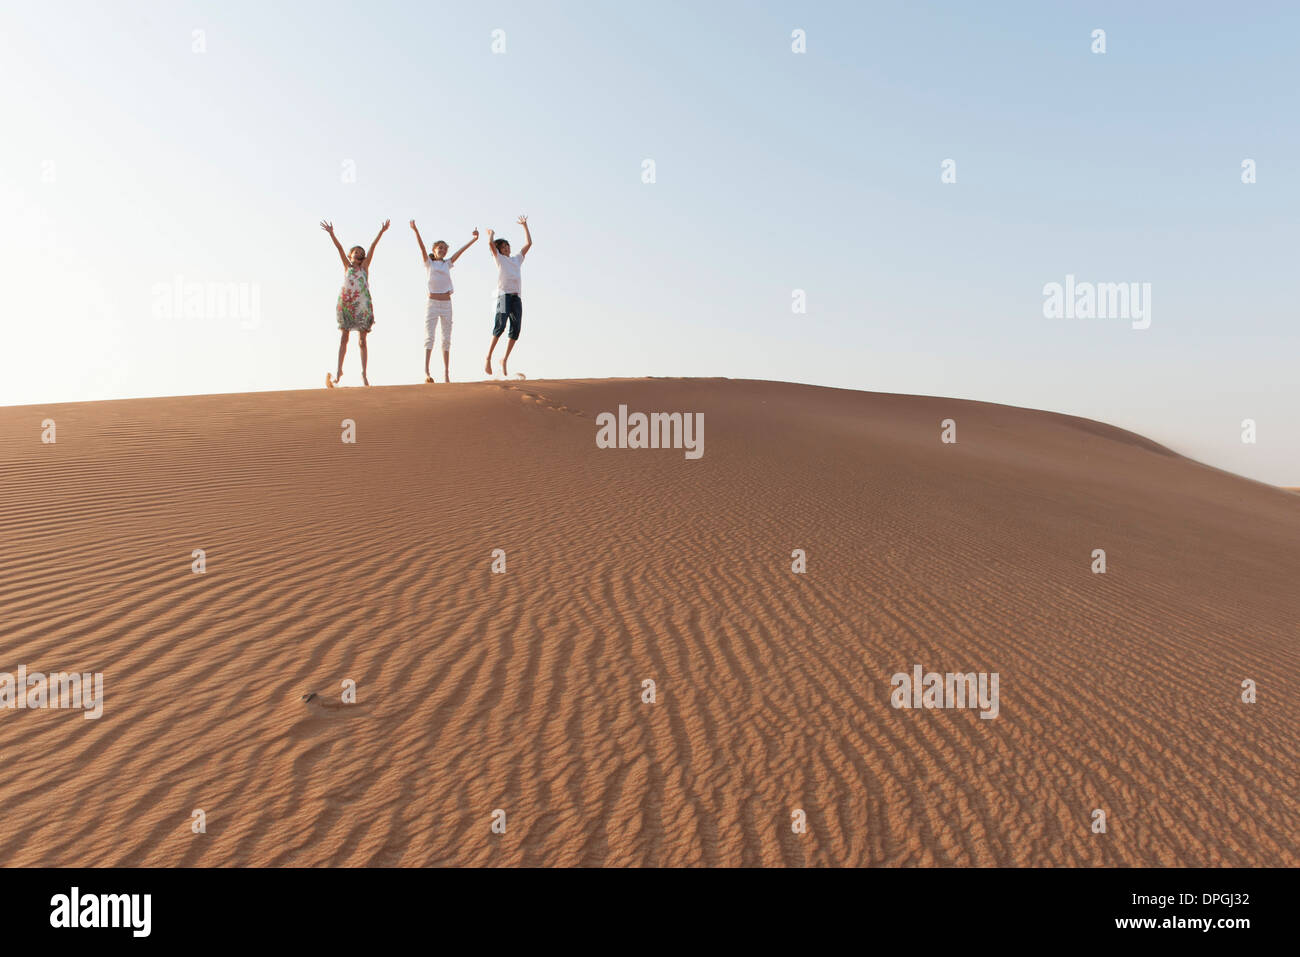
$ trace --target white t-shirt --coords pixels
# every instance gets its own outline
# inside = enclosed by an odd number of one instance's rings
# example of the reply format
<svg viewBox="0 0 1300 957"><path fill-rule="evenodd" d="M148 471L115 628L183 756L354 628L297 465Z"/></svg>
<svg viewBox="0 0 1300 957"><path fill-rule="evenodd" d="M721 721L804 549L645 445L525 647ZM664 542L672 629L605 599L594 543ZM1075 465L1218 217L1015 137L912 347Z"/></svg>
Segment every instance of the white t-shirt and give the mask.
<svg viewBox="0 0 1300 957"><path fill-rule="evenodd" d="M448 294L454 291L450 273L452 265L448 260L435 260L431 256L426 258L426 265L428 276L428 289L429 293Z"/></svg>
<svg viewBox="0 0 1300 957"><path fill-rule="evenodd" d="M498 269L498 293L521 293L521 267L523 260L523 254L518 254L507 257L494 253Z"/></svg>

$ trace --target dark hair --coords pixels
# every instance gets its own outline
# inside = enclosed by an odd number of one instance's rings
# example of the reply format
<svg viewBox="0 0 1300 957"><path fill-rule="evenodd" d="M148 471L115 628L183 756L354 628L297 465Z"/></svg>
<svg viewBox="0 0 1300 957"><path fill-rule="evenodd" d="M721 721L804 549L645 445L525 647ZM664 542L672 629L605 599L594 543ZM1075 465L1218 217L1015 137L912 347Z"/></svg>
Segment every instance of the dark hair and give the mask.
<svg viewBox="0 0 1300 957"><path fill-rule="evenodd" d="M503 238L499 238L494 241L494 245L499 253L501 252L503 246L509 246L509 241Z"/></svg>
<svg viewBox="0 0 1300 957"><path fill-rule="evenodd" d="M363 247L359 245L355 245L348 250L350 255L353 251L360 250L364 259L366 251Z"/></svg>

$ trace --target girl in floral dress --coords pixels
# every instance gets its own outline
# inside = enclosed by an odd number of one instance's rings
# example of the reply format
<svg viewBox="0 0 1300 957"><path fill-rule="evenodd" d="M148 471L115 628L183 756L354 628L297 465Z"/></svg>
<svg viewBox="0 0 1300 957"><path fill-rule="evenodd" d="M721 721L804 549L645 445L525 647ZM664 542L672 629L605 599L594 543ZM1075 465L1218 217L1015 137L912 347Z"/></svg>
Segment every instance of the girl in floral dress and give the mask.
<svg viewBox="0 0 1300 957"><path fill-rule="evenodd" d="M368 270L372 262L378 242L391 223L386 219L368 252L359 246L352 247L346 255L334 232L332 223L324 221L319 225L328 233L335 246L345 269L344 283L338 298L336 310L338 328L341 332L337 372L333 379L327 374L326 385L332 389L342 377L344 360L351 331L357 330L361 357L363 385L370 386L366 375L367 359L367 335L375 323L371 296L368 284Z"/></svg>

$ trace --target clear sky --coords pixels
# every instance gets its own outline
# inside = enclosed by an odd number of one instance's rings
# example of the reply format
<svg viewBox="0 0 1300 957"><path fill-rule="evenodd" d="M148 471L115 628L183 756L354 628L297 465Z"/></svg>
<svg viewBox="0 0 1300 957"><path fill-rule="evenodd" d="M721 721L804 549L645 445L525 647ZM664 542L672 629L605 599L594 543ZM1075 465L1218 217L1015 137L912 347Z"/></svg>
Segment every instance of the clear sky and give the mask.
<svg viewBox="0 0 1300 957"><path fill-rule="evenodd" d="M972 398L1084 415L1138 431L1193 457L1266 482L1300 485L1300 387L1295 279L1300 191L1300 5L1279 3L573 2L415 3L156 2L5 3L0 14L0 229L6 335L0 354L0 404L321 386L338 350L334 308L343 270L318 221L332 218L344 245L369 244L383 218L393 220L370 273L378 322L370 342L372 383L422 382L425 279L408 221L455 247L488 226L520 246L516 215L527 212L536 242L523 269L524 331L511 366L531 377L690 376L779 379L859 389ZM496 282L485 238L457 264L452 378L481 379ZM1044 318L1044 287L1076 281L1151 283L1150 328L1121 319ZM164 289L240 290L251 319L179 309ZM1245 418L1257 422L1257 443L1240 441ZM1242 183L1242 160L1255 160L1257 182ZM1094 29L1105 29L1106 53L1092 53ZM794 30L806 31L806 53L792 52ZM941 182L944 160L955 161L956 183ZM805 291L806 313L793 312L794 290Z"/></svg>

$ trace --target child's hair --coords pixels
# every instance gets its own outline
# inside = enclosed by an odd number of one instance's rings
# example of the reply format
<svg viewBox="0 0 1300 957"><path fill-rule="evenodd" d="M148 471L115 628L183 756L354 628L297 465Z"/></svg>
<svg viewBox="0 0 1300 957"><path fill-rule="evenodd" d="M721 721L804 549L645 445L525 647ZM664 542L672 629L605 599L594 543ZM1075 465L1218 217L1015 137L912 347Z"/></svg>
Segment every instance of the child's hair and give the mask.
<svg viewBox="0 0 1300 957"><path fill-rule="evenodd" d="M349 249L349 254L355 251L360 250L364 259L366 253L365 248L359 245L355 245Z"/></svg>
<svg viewBox="0 0 1300 957"><path fill-rule="evenodd" d="M503 238L499 238L494 241L494 245L499 254L502 250L503 246L509 245L509 241Z"/></svg>
<svg viewBox="0 0 1300 957"><path fill-rule="evenodd" d="M442 240L437 240L432 244L430 248L431 252L439 246L444 247L444 250L448 250L449 248L448 244Z"/></svg>

